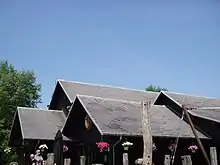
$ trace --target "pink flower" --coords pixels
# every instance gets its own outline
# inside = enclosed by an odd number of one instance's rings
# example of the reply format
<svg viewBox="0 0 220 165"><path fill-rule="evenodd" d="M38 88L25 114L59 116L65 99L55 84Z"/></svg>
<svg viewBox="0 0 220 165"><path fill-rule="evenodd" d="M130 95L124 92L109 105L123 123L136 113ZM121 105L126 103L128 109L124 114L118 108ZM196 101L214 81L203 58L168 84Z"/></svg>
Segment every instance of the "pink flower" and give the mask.
<svg viewBox="0 0 220 165"><path fill-rule="evenodd" d="M102 152L107 148L109 147L109 144L106 142L97 142L96 144L100 151L101 152Z"/></svg>
<svg viewBox="0 0 220 165"><path fill-rule="evenodd" d="M68 151L68 147L65 145L63 145L63 152L67 152Z"/></svg>
<svg viewBox="0 0 220 165"><path fill-rule="evenodd" d="M192 145L188 147L188 150L197 150L199 148L195 145Z"/></svg>

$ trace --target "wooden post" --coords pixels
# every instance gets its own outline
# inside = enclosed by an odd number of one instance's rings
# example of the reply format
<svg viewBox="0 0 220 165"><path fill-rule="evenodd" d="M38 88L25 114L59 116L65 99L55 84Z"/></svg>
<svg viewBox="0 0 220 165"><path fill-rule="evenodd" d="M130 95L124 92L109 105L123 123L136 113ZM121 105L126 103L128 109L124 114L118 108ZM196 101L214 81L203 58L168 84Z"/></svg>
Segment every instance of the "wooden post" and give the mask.
<svg viewBox="0 0 220 165"><path fill-rule="evenodd" d="M86 156L80 156L80 165L86 165Z"/></svg>
<svg viewBox="0 0 220 165"><path fill-rule="evenodd" d="M171 160L170 155L165 155L164 161L164 165L170 165Z"/></svg>
<svg viewBox="0 0 220 165"><path fill-rule="evenodd" d="M47 160L43 160L43 165L47 165L47 163L48 165Z"/></svg>
<svg viewBox="0 0 220 165"><path fill-rule="evenodd" d="M191 156L189 155L184 155L186 156L181 156L182 161L182 165L192 165Z"/></svg>
<svg viewBox="0 0 220 165"><path fill-rule="evenodd" d="M143 159L143 165L152 165L152 139L151 126L149 110L150 106L150 102L145 102L147 103L142 103L143 110L142 119L143 135L144 148Z"/></svg>
<svg viewBox="0 0 220 165"><path fill-rule="evenodd" d="M71 163L71 159L69 157L68 159L64 159L64 165L70 165Z"/></svg>
<svg viewBox="0 0 220 165"><path fill-rule="evenodd" d="M211 165L218 165L217 154L217 152L216 147L210 147L210 155L211 161Z"/></svg>
<svg viewBox="0 0 220 165"><path fill-rule="evenodd" d="M47 164L49 165L53 165L54 163L54 153L48 153L47 156Z"/></svg>
<svg viewBox="0 0 220 165"><path fill-rule="evenodd" d="M123 165L129 165L128 157L128 153L123 153Z"/></svg>

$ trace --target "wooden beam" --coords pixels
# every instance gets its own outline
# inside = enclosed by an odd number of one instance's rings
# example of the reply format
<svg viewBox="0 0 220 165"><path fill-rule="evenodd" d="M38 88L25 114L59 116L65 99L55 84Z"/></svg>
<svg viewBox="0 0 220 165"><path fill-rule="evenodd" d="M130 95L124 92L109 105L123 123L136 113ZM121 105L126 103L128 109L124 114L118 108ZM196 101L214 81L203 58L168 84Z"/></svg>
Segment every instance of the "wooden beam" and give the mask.
<svg viewBox="0 0 220 165"><path fill-rule="evenodd" d="M129 165L128 154L129 153L123 153L123 165Z"/></svg>
<svg viewBox="0 0 220 165"><path fill-rule="evenodd" d="M80 165L86 165L86 156L80 156Z"/></svg>
<svg viewBox="0 0 220 165"><path fill-rule="evenodd" d="M211 161L211 165L218 165L217 152L216 147L210 147L210 155Z"/></svg>
<svg viewBox="0 0 220 165"><path fill-rule="evenodd" d="M211 165L210 161L206 152L198 135L193 123L189 114L188 115L187 107L184 105L182 105L182 109L184 110L184 113L188 121L192 131L196 139L200 149L201 149L202 153L205 158L208 165Z"/></svg>
<svg viewBox="0 0 220 165"><path fill-rule="evenodd" d="M150 102L146 102L144 103L143 101L142 105L143 109L142 115L142 119L143 135L144 148L143 157L143 165L152 165L152 139L151 126L149 110L150 106Z"/></svg>

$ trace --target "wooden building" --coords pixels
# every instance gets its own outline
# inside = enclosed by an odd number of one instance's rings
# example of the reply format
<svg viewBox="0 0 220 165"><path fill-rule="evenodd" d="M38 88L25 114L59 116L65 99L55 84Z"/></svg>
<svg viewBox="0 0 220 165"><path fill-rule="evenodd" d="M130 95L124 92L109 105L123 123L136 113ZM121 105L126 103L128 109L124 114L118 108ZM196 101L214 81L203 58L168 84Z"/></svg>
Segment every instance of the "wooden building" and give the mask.
<svg viewBox="0 0 220 165"><path fill-rule="evenodd" d="M19 107L15 115L9 143L10 146L19 148L24 145L27 140L29 144L26 150L32 150L40 143L48 143L51 147L56 133L58 129L62 130L66 143L70 149L67 155L72 158L72 164L78 165L80 156L86 156L86 164L89 165L95 163L102 163L110 165L117 165L122 164L122 154L124 151L121 144L126 140L132 142L133 146L128 150L129 156L129 163L132 165L136 159L142 157L143 151L142 128L142 112L141 101L150 101L155 104L150 108L153 138L157 148L153 155L155 164L163 164L165 154L169 154L168 146L175 140L177 136L180 138L175 159L175 164L181 164L180 156L188 153L187 147L195 142L194 136L188 124L185 120L180 120L182 111L180 106L183 104L191 105L198 108L207 107L220 106L220 100L201 97L197 97L167 92L163 92L159 93L106 86L58 80L49 106L49 110L42 110ZM206 110L202 109L199 113L195 109L190 112L195 122L198 134L202 140L205 147L208 151L210 146L217 146L217 138L216 131L212 131L208 128L218 129L218 120L208 121L212 126L208 127L200 122L207 119L207 117L200 117L201 113ZM100 153L95 142L106 141L110 144L109 152ZM204 160L199 152L193 156L193 161L201 164Z"/></svg>

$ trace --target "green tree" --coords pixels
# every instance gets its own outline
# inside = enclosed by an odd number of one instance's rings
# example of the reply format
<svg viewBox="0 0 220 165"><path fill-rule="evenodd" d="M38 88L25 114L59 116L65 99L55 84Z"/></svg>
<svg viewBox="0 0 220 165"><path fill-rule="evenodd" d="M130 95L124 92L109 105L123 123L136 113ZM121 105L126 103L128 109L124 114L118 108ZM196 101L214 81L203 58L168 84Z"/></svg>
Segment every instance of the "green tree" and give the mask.
<svg viewBox="0 0 220 165"><path fill-rule="evenodd" d="M8 140L9 135L13 120L15 112L16 112L17 106L32 107L36 107L38 103L42 102L41 101L40 90L41 92L41 85L36 83L36 77L34 73L34 72L26 70L17 70L10 64L6 61L0 61L0 146L3 150L7 148Z"/></svg>
<svg viewBox="0 0 220 165"><path fill-rule="evenodd" d="M151 84L152 85L150 85L144 90L149 91L157 92L164 91L169 91L165 88L161 88L160 86L156 86Z"/></svg>

